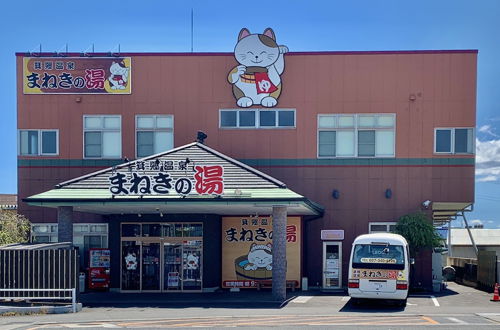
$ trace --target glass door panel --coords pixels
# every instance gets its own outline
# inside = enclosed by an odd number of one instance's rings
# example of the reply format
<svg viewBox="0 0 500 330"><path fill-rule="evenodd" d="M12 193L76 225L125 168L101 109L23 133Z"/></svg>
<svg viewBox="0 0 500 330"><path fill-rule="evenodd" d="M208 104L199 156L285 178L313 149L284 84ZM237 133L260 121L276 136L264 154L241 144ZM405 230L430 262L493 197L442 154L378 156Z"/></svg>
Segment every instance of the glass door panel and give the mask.
<svg viewBox="0 0 500 330"><path fill-rule="evenodd" d="M202 254L202 250L201 241L185 241L183 248L183 290L193 290L200 291L202 288L202 273L201 269L202 259L201 261Z"/></svg>
<svg viewBox="0 0 500 330"><path fill-rule="evenodd" d="M122 258L121 262L122 266L121 290L140 290L140 244L135 241L122 241Z"/></svg>
<svg viewBox="0 0 500 330"><path fill-rule="evenodd" d="M142 247L143 258L142 259L142 290L160 290L160 244L158 243L143 242Z"/></svg>
<svg viewBox="0 0 500 330"><path fill-rule="evenodd" d="M341 243L324 242L323 253L323 289L341 288L341 265L342 261L341 254Z"/></svg>
<svg viewBox="0 0 500 330"><path fill-rule="evenodd" d="M164 243L164 285L163 287L164 291L178 291L182 290L182 245L173 243Z"/></svg>

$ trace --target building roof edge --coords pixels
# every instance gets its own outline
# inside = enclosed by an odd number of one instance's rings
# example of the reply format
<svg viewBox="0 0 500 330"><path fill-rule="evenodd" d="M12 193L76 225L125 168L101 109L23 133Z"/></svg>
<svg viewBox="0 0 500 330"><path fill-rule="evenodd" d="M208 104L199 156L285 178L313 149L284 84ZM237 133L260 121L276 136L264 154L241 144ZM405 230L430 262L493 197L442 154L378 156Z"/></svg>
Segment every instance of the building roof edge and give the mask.
<svg viewBox="0 0 500 330"><path fill-rule="evenodd" d="M85 58L100 57L117 57L140 56L233 56L234 52L131 52L115 53L111 54L107 52L84 53L76 52L61 53L49 52L33 53L35 52L16 52L15 57L79 57ZM299 51L287 53L287 56L304 55L378 55L401 54L419 54L468 53L478 54L478 49L456 49L454 50L390 50L368 51Z"/></svg>

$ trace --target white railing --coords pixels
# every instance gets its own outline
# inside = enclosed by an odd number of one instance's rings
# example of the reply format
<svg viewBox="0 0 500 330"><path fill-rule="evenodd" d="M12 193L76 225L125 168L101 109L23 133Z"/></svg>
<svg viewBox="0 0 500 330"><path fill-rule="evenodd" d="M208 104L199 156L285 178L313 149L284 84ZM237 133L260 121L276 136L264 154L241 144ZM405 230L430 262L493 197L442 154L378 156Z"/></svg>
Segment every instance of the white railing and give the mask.
<svg viewBox="0 0 500 330"><path fill-rule="evenodd" d="M71 300L72 306L72 312L76 313L77 311L76 292L76 288L66 289L13 289L0 289L0 300L6 299L13 300L11 299L22 300ZM65 293L70 291L71 295L47 296L35 296L37 295L26 296L26 294L31 292L60 292ZM12 295L5 296L4 292L12 292ZM22 295L20 294L16 295L17 292L25 293Z"/></svg>

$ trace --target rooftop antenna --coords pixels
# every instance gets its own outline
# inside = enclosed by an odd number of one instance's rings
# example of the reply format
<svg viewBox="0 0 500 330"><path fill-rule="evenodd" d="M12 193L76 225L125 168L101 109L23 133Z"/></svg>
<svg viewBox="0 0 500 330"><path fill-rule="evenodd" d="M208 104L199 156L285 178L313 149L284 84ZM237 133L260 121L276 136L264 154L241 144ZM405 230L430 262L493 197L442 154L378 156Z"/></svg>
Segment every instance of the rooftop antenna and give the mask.
<svg viewBox="0 0 500 330"><path fill-rule="evenodd" d="M42 50L42 44L40 43L38 47L38 53L36 53L35 49L33 49L29 52L29 56L41 56Z"/></svg>
<svg viewBox="0 0 500 330"><path fill-rule="evenodd" d="M56 53L57 56L62 56L60 57L67 56L68 52L68 43L66 43L65 46L61 47ZM65 50L65 52L64 53L60 51L64 48Z"/></svg>
<svg viewBox="0 0 500 330"><path fill-rule="evenodd" d="M95 52L94 49L94 44L93 42L90 46L81 53L81 56L89 57ZM87 52L91 49L91 53Z"/></svg>
<svg viewBox="0 0 500 330"><path fill-rule="evenodd" d="M119 44L109 52L109 56L113 56L117 57L120 56L121 50L121 45ZM117 48L118 49L118 53L114 52Z"/></svg>
<svg viewBox="0 0 500 330"><path fill-rule="evenodd" d="M193 39L194 23L194 11L192 7L191 12L191 51L193 54Z"/></svg>

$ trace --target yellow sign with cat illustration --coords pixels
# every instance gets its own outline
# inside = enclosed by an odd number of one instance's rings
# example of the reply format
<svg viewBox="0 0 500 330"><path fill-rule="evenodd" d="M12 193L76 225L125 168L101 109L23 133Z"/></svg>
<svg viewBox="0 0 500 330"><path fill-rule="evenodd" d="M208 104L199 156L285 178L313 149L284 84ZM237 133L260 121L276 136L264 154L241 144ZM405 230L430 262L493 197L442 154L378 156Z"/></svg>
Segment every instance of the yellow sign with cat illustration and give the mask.
<svg viewBox="0 0 500 330"><path fill-rule="evenodd" d="M273 258L272 233L272 217L222 217L222 288L256 288L259 282L272 280ZM288 217L286 229L287 281L294 281L296 289L300 286L301 248L301 217Z"/></svg>
<svg viewBox="0 0 500 330"><path fill-rule="evenodd" d="M238 65L229 72L228 79L229 83L232 84L233 94L239 107L247 108L253 105L260 105L266 107L273 107L277 105L282 89L281 75L285 68L284 54L288 52L287 46L277 44L274 31L270 28L265 29L262 34L251 34L248 29L244 28L239 32L238 41L235 47L234 55Z"/></svg>
<svg viewBox="0 0 500 330"><path fill-rule="evenodd" d="M100 57L86 58L58 57L54 58L48 57L25 57L23 60L23 94L131 94L131 57Z"/></svg>

